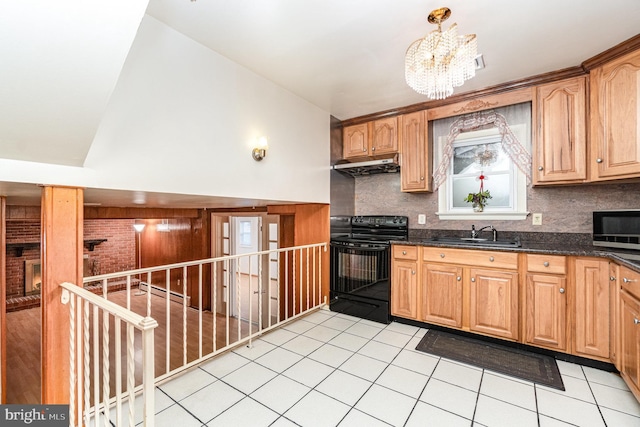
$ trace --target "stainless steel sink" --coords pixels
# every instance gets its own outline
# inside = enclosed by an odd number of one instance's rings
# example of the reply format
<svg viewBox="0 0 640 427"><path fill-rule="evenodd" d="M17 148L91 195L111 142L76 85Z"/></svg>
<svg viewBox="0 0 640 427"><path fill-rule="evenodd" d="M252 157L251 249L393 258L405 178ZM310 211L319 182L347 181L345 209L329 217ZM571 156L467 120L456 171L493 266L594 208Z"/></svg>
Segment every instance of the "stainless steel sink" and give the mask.
<svg viewBox="0 0 640 427"><path fill-rule="evenodd" d="M457 237L435 237L427 240L431 242L436 242L440 243L458 245L469 245L471 244L476 246L509 247L521 247L521 243L519 239L511 240L498 240L494 241L489 239L483 238Z"/></svg>

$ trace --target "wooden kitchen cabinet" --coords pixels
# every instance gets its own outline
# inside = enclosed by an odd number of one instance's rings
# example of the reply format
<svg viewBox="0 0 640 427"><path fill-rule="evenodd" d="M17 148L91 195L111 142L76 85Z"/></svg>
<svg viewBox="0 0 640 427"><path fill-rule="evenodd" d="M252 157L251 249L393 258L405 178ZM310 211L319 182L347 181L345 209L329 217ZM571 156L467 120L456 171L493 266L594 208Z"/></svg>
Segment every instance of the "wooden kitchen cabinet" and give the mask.
<svg viewBox="0 0 640 427"><path fill-rule="evenodd" d="M411 319L418 319L418 302L419 298L418 291L418 246L399 246L393 245L391 293L391 315Z"/></svg>
<svg viewBox="0 0 640 427"><path fill-rule="evenodd" d="M524 319L524 339L525 343L561 351L567 351L567 313L566 284L567 260L565 256L541 254L526 254L526 271Z"/></svg>
<svg viewBox="0 0 640 427"><path fill-rule="evenodd" d="M369 146L369 126L367 122L362 124L348 126L343 129L343 157L347 159L351 158L364 157L368 156Z"/></svg>
<svg viewBox="0 0 640 427"><path fill-rule="evenodd" d="M566 341L567 310L566 291L566 277L562 275L528 273L526 277L526 289L524 318L525 322L525 343L565 352L567 348Z"/></svg>
<svg viewBox="0 0 640 427"><path fill-rule="evenodd" d="M421 320L431 323L458 328L462 328L463 294L462 279L463 273L462 268L458 266L447 265L428 263L423 263L422 267L421 282L420 286L422 294L421 303Z"/></svg>
<svg viewBox="0 0 640 427"><path fill-rule="evenodd" d="M576 355L596 357L606 361L610 358L611 298L612 291L609 278L609 264L606 260L591 258L575 258L575 286L574 290L575 298L574 302L575 308L575 333L574 351Z"/></svg>
<svg viewBox="0 0 640 427"><path fill-rule="evenodd" d="M624 55L590 71L591 153L590 165L592 181L596 181L640 177L640 95L640 50Z"/></svg>
<svg viewBox="0 0 640 427"><path fill-rule="evenodd" d="M426 131L427 124L425 111L418 111L418 112L407 114L400 116L400 125L399 134L401 158L400 161L401 187L401 191L406 192L421 192L432 191L431 164L431 150L428 143Z"/></svg>
<svg viewBox="0 0 640 427"><path fill-rule="evenodd" d="M620 325L621 343L621 356L620 371L621 375L637 399L640 400L640 301L625 291L622 291L620 295L621 305L621 321Z"/></svg>
<svg viewBox="0 0 640 427"><path fill-rule="evenodd" d="M423 296L421 316L422 321L453 327L502 338L516 340L518 336L518 321L519 317L517 259L517 254L504 252L430 248L423 247L421 284L420 288Z"/></svg>
<svg viewBox="0 0 640 427"><path fill-rule="evenodd" d="M381 119L366 123L356 125L348 126L343 129L343 157L346 159L369 157L377 157L398 152L398 117L390 117L392 118Z"/></svg>
<svg viewBox="0 0 640 427"><path fill-rule="evenodd" d="M518 299L518 272L512 272L470 268L470 294L469 327L470 331L482 333L513 340L518 340L518 312L519 308Z"/></svg>
<svg viewBox="0 0 640 427"><path fill-rule="evenodd" d="M587 181L587 164L586 157L587 147L586 116L587 84L586 77L578 77L542 85L536 87L533 105L534 135L533 177L534 185L577 183Z"/></svg>

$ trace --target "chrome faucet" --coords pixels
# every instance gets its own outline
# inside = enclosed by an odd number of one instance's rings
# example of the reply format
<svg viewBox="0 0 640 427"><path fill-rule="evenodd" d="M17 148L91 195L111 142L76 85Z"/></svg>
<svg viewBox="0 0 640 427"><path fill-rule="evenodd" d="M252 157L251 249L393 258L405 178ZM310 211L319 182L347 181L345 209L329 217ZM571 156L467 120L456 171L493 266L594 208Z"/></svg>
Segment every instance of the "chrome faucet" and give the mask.
<svg viewBox="0 0 640 427"><path fill-rule="evenodd" d="M483 230L488 229L493 232L492 233L492 239L493 241L497 241L498 237L498 233L496 229L491 225L486 226L481 228L477 230L475 229L475 225L472 225L471 232L471 238L473 239L478 238L480 232L485 231Z"/></svg>

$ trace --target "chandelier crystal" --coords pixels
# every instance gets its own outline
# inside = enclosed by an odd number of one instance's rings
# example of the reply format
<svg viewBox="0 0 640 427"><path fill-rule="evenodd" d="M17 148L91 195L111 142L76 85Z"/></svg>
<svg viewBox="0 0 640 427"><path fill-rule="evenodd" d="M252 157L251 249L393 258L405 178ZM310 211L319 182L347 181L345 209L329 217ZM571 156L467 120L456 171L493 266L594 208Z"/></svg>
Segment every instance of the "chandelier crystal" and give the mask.
<svg viewBox="0 0 640 427"><path fill-rule="evenodd" d="M457 36L457 24L453 24L443 33L440 24L452 14L449 8L444 7L431 12L428 18L428 23L437 24L438 29L433 31L423 38L417 40L410 45L405 55L405 76L407 84L418 93L426 95L431 99L443 99L451 95L455 87L461 86L465 81L475 76L475 59L477 55L477 42L475 34Z"/></svg>

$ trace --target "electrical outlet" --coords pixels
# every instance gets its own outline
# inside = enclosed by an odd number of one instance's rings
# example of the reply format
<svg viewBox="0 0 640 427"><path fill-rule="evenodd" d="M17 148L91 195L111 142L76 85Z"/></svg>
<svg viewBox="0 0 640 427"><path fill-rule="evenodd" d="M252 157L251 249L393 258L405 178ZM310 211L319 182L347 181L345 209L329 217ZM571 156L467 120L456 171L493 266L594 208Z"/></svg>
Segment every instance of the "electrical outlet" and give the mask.
<svg viewBox="0 0 640 427"><path fill-rule="evenodd" d="M542 225L542 213L534 213L532 216L532 225Z"/></svg>
<svg viewBox="0 0 640 427"><path fill-rule="evenodd" d="M418 217L418 224L424 225L425 223L426 225L426 215L424 214L419 214Z"/></svg>

